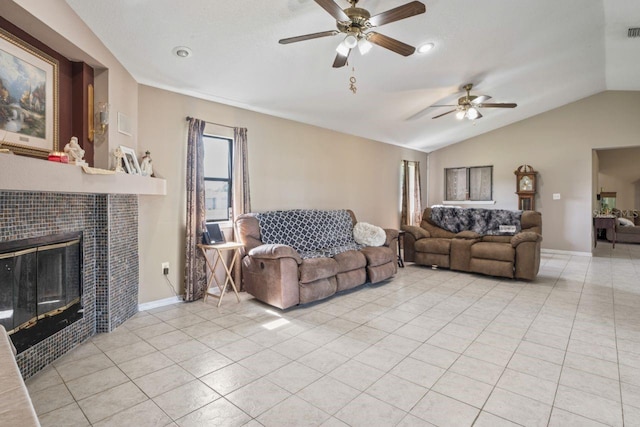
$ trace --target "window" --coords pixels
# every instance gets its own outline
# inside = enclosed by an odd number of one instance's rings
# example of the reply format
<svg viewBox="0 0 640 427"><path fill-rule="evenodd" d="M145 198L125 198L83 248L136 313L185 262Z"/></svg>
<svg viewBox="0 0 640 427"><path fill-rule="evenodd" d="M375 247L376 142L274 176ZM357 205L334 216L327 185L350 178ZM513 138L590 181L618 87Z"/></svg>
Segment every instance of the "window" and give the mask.
<svg viewBox="0 0 640 427"><path fill-rule="evenodd" d="M445 169L445 193L447 201L492 201L492 166L449 168Z"/></svg>
<svg viewBox="0 0 640 427"><path fill-rule="evenodd" d="M203 135L204 157L205 202L206 222L226 221L230 220L231 196L232 139L228 138L207 135Z"/></svg>

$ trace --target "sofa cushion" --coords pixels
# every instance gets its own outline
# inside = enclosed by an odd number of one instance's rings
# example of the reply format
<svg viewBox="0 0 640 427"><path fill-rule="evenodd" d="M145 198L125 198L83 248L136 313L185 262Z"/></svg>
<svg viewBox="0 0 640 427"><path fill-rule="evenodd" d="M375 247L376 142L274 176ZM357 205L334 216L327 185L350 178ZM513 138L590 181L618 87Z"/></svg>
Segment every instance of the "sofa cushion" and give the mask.
<svg viewBox="0 0 640 427"><path fill-rule="evenodd" d="M366 267L367 261L365 257L361 252L357 251L347 251L336 255L334 258L338 265L338 272L345 272L363 268Z"/></svg>
<svg viewBox="0 0 640 427"><path fill-rule="evenodd" d="M381 265L385 264L389 262L396 262L396 255L394 251L387 247L366 247L362 248L360 252L366 257L367 262L367 266L372 267Z"/></svg>
<svg viewBox="0 0 640 427"><path fill-rule="evenodd" d="M483 236L482 239L483 242L508 243L511 243L512 236Z"/></svg>
<svg viewBox="0 0 640 427"><path fill-rule="evenodd" d="M513 262L515 258L515 250L510 243L480 242L474 244L471 248L471 257L475 258Z"/></svg>
<svg viewBox="0 0 640 427"><path fill-rule="evenodd" d="M303 260L299 268L299 278L301 283L307 283L322 279L328 278L336 275L338 271L338 263L332 258L311 258L309 259L303 259Z"/></svg>
<svg viewBox="0 0 640 427"><path fill-rule="evenodd" d="M421 239L415 243L415 248L416 252L421 252L439 254L448 255L450 251L450 247L451 239L443 238L431 238L427 239Z"/></svg>

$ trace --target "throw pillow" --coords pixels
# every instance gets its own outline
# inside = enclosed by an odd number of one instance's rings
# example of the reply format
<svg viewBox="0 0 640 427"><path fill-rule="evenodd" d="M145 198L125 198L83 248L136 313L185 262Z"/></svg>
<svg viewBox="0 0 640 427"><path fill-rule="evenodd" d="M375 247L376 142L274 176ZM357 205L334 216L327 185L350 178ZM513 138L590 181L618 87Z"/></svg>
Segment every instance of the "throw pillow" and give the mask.
<svg viewBox="0 0 640 427"><path fill-rule="evenodd" d="M634 222L626 218L618 218L617 221L618 221L618 225L622 227L632 227L634 226Z"/></svg>
<svg viewBox="0 0 640 427"><path fill-rule="evenodd" d="M358 222L354 227L353 231L354 239L357 243L367 246L381 246L385 243L386 239L386 234L384 230L380 227L370 224L363 222Z"/></svg>

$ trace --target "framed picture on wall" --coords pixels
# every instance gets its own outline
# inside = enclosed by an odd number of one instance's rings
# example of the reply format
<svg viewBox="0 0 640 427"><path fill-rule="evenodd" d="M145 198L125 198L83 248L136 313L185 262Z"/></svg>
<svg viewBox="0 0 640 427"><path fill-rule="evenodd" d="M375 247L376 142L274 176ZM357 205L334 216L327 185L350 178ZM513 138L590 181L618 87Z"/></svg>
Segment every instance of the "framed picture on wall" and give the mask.
<svg viewBox="0 0 640 427"><path fill-rule="evenodd" d="M6 31L0 27L0 145L11 150L17 154L46 158L51 151L59 151L58 134L59 112L59 65L57 60Z"/></svg>
<svg viewBox="0 0 640 427"><path fill-rule="evenodd" d="M127 173L137 175L141 175L141 170L134 150L131 148L123 146L120 146L120 150L122 151L123 155L123 161L125 169Z"/></svg>

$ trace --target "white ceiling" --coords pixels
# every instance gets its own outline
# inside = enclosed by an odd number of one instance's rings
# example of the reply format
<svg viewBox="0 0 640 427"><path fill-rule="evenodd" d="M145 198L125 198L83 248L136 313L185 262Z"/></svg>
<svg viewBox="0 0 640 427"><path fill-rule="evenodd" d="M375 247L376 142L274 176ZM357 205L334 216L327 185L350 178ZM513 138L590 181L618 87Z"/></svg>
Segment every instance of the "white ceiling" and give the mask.
<svg viewBox="0 0 640 427"><path fill-rule="evenodd" d="M376 31L415 46L431 41L437 46L430 53L403 57L376 45L366 57L352 51L348 68L331 68L340 35L280 46L278 39L334 29L336 21L312 0L190 0L184 3L173 0L66 0L121 62L139 83L150 85L393 144L401 145L427 152L506 125L608 89L640 91L640 39L627 39L627 28L640 26L640 0L425 0L427 13L379 27ZM441 108L424 109L432 104L455 103L463 84L475 83L474 93L492 95L492 102L517 102L516 109L483 109L484 118L475 122L456 120L453 114L434 120L430 118L448 110ZM406 3L410 0L361 0L357 6L368 9L373 15ZM171 54L175 46L188 46L194 54L185 60ZM348 88L354 66L358 92L352 95ZM348 7L347 0L335 0L340 6Z"/></svg>

